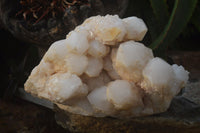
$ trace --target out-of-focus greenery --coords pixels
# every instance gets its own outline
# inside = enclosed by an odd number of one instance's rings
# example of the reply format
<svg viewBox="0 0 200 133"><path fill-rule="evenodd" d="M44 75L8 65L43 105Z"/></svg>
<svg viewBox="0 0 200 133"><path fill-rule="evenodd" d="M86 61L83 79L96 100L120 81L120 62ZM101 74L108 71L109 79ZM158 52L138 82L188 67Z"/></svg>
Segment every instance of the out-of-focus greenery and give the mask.
<svg viewBox="0 0 200 133"><path fill-rule="evenodd" d="M199 33L200 29L200 2L197 1L199 0L130 0L129 6L125 17L134 15L139 17L143 19L147 25L149 30L147 35L144 40L145 44L146 44L151 48L155 51L154 52L160 56L166 51L171 44L175 44L174 41L182 34L188 35L188 33L183 33L191 30L185 29L188 28L192 28L187 26L188 23L198 30Z"/></svg>

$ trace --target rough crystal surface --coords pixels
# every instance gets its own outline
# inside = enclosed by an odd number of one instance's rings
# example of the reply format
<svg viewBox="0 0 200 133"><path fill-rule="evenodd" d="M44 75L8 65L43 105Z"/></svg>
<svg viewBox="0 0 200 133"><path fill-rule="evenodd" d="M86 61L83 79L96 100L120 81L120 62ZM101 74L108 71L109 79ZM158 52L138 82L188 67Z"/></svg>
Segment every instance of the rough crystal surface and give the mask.
<svg viewBox="0 0 200 133"><path fill-rule="evenodd" d="M131 117L148 115L163 112L167 110L174 96L179 93L181 89L186 85L188 78L188 72L181 66L175 64L171 66L166 62L160 58L153 56L152 50L147 47L143 44L136 41L141 41L144 37L148 29L142 19L135 17L130 17L122 19L115 15L107 15L105 16L96 16L86 19L83 24L77 27L67 35L65 39L53 43L42 59L38 66L35 67L25 84L25 90L30 93L39 97L47 99L55 103L62 109L72 113L88 116L102 117L106 116L119 117Z"/></svg>

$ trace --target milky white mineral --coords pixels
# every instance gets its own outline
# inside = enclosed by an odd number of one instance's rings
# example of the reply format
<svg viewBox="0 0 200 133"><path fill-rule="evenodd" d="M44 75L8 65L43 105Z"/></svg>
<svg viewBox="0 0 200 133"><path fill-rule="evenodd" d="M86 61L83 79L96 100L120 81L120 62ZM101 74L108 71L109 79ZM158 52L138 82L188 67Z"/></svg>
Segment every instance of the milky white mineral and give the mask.
<svg viewBox="0 0 200 133"><path fill-rule="evenodd" d="M142 19L135 17L130 17L121 19L116 15L107 15L105 16L96 16L86 19L83 24L78 26L65 37L67 38L53 43L42 59L38 66L35 67L25 84L25 90L30 93L41 98L47 99L55 103L59 107L64 110L73 113L88 116L102 117L106 116L119 117L132 117L148 115L163 112L167 110L173 97L179 93L181 89L185 86L188 80L188 72L181 66L175 64L171 66L165 61L160 58L153 56L152 50L141 43L136 41L141 41L144 37L148 29Z"/></svg>

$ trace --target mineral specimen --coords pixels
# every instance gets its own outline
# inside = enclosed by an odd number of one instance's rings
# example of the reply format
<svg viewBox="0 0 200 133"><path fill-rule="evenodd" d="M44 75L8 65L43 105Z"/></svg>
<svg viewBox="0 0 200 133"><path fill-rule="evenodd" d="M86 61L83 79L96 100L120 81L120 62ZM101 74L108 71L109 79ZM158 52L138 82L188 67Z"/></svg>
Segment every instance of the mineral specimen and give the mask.
<svg viewBox="0 0 200 133"><path fill-rule="evenodd" d="M44 56L39 65L35 67L25 84L25 90L30 93L39 97L47 99L58 105L58 107L72 113L88 116L102 117L106 116L119 117L132 117L148 115L163 112L167 110L174 96L178 94L182 88L186 85L189 73L181 66L173 65L172 66L160 58L153 56L152 50L143 44L135 41L141 41L147 32L147 28L144 22L140 18L132 17L121 19L116 15L108 15L104 16L96 16L86 19L83 24L77 27L67 35L66 39L54 42Z"/></svg>

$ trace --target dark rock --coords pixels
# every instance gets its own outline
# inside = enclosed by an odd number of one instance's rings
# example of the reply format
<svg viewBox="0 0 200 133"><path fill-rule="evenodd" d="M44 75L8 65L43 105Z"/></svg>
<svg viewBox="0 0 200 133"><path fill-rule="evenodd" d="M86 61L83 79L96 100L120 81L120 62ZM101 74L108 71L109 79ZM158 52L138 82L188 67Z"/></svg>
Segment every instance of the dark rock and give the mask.
<svg viewBox="0 0 200 133"><path fill-rule="evenodd" d="M178 132L185 133L200 133L200 106L198 103L200 98L199 94L197 97L196 93L199 88L197 85L199 85L199 81L198 83L189 83L183 91L181 95L175 97L172 101L170 107L166 112L149 116L136 118L124 119L110 118L112 117L101 118L89 117L68 113L56 108L56 120L59 125L68 130L72 132L93 133L124 133L122 132L131 133L158 133L180 133ZM196 95L195 100L191 101L194 95ZM190 88L194 88L189 91L187 90ZM189 98L190 100L186 99Z"/></svg>
<svg viewBox="0 0 200 133"><path fill-rule="evenodd" d="M200 81L196 82L192 82L188 83L186 87L184 88L182 96L186 98L195 103L200 105Z"/></svg>
<svg viewBox="0 0 200 133"><path fill-rule="evenodd" d="M57 123L63 127L71 131L71 132L94 133L124 133L122 132L131 133L136 132L136 133L140 132L145 133L167 133L171 132L172 133L176 132L186 133L190 132L195 133L199 133L200 131L200 106L197 105L193 103L182 97L175 97L171 105L167 112L164 113L151 116L134 118L126 119L119 119L107 117L105 118L101 118L89 117L73 114L59 110L59 112L57 109L56 117Z"/></svg>
<svg viewBox="0 0 200 133"><path fill-rule="evenodd" d="M75 9L72 8L74 7L67 8L63 15L59 15L57 18L52 16L46 16L46 19L42 19L38 22L31 22L30 23L31 19L27 20L24 19L22 13L20 15L16 16L17 13L22 10L19 1L13 0L1 0L0 3L0 22L3 24L4 28L11 32L13 35L19 39L32 44L36 44L40 46L41 47L48 48L52 42L56 41L57 40L65 38L69 31L73 30L76 26L80 24L87 18L91 16L97 15L114 14L118 14L121 16L124 14L128 4L128 0L89 0L90 5L85 5L79 6ZM33 16L30 12L29 15L29 19L31 15ZM74 14L72 10L76 10Z"/></svg>

